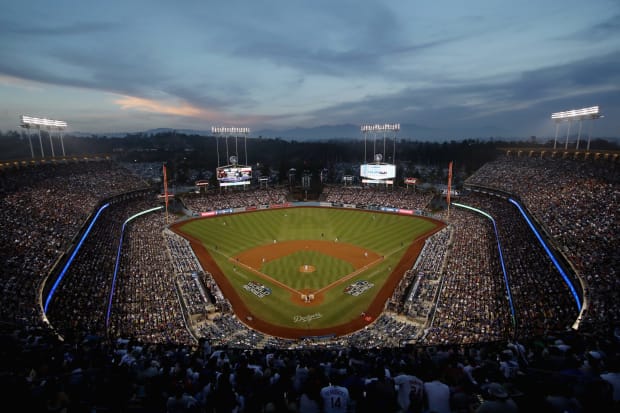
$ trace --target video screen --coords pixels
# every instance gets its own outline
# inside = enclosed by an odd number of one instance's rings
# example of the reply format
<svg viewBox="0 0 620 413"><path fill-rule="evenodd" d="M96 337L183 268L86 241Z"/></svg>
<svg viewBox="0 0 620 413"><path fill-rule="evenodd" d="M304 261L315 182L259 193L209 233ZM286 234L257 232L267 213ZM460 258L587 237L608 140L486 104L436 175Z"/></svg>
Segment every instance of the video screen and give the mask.
<svg viewBox="0 0 620 413"><path fill-rule="evenodd" d="M396 169L395 165L389 164L362 164L360 167L360 176L363 178L367 178L373 180L382 180L391 179L395 178L396 174Z"/></svg>
<svg viewBox="0 0 620 413"><path fill-rule="evenodd" d="M248 166L226 166L222 167L218 167L216 172L218 181L221 186L232 185L238 185L249 184L251 180L252 174L252 168Z"/></svg>

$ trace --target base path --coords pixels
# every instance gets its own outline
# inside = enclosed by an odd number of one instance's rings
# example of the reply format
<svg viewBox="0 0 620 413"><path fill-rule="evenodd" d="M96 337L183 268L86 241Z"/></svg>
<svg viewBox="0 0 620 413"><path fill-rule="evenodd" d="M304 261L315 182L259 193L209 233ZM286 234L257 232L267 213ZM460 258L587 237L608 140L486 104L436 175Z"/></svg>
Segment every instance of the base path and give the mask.
<svg viewBox="0 0 620 413"><path fill-rule="evenodd" d="M366 266L380 258L378 254L355 245L341 242L313 240L293 240L258 246L244 251L232 258L237 259L245 264L254 268L260 271L262 264L299 251L307 250L320 252L323 254L351 263L356 270Z"/></svg>

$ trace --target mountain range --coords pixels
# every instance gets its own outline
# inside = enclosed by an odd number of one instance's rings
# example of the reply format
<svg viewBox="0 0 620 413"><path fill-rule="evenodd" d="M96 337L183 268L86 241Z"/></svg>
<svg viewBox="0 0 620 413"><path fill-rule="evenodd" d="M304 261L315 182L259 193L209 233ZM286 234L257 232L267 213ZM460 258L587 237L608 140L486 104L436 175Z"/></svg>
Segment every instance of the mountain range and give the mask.
<svg viewBox="0 0 620 413"><path fill-rule="evenodd" d="M395 138L400 139L430 141L437 141L460 140L468 138L475 138L486 139L491 137L495 139L508 138L514 139L509 132L497 127L488 127L464 129L433 128L415 124L401 124L398 132L388 132L385 136L389 139ZM350 139L360 139L364 137L360 129L360 125L352 124L340 124L336 125L324 125L313 127L297 127L285 129L262 129L250 131L250 137L277 138L285 140L310 141L320 141ZM140 132L110 133L97 133L71 132L73 136L83 137L102 136L113 138L121 138L126 136L139 134L152 135L174 132L187 135L213 136L212 132L208 130L180 129L168 128L156 128ZM369 139L378 139L383 137L383 132L374 134L370 133L365 137Z"/></svg>

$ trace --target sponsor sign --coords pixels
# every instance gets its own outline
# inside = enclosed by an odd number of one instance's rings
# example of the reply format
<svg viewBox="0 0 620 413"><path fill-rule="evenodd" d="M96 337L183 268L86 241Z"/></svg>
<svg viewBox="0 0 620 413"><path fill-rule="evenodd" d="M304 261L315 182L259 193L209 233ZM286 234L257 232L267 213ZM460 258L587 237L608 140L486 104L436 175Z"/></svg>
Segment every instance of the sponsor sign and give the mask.
<svg viewBox="0 0 620 413"><path fill-rule="evenodd" d="M382 184L393 184L393 180L389 179L384 180L362 179L362 183Z"/></svg>

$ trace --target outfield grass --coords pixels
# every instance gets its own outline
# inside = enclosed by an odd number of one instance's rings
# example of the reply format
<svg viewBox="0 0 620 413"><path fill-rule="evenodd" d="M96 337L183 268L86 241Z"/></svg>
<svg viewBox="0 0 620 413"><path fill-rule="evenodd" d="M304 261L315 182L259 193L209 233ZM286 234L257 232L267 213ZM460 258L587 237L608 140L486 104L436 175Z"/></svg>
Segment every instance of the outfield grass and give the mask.
<svg viewBox="0 0 620 413"><path fill-rule="evenodd" d="M387 279L391 269L395 268L412 241L436 227L436 223L416 217L367 211L327 208L298 208L265 210L189 221L180 227L181 231L201 241L251 312L266 321L278 326L295 327L322 328L342 324L360 316L376 296ZM264 279L230 259L240 253L258 246L272 244L278 242L298 240L319 240L352 244L385 257L379 263L325 293L323 302L315 305L297 304L291 300L291 292L276 284ZM348 262L317 251L299 250L282 258L264 263L259 271L296 290L316 290L352 272L354 267ZM343 292L345 287L360 279L374 283L373 288L356 297ZM242 287L250 281L255 281L271 289L271 295L260 298ZM319 313L321 317L311 321L306 327L294 322L296 316L302 316ZM314 265L316 271L308 274L299 272L299 267L304 264Z"/></svg>

